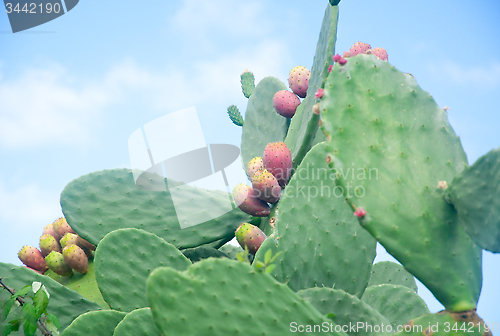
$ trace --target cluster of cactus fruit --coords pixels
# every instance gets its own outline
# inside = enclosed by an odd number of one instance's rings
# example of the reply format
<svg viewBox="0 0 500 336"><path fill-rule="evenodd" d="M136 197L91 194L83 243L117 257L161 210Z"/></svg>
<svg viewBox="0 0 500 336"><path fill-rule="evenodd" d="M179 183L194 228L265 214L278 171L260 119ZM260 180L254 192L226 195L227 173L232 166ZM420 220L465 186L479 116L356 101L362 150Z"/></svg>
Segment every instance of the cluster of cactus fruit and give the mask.
<svg viewBox="0 0 500 336"><path fill-rule="evenodd" d="M446 112L418 85L413 77L390 66L386 50L358 42L341 56L335 53L339 1L328 1L311 72L302 66L292 69L288 82L291 93L279 79L268 76L255 85L254 75L246 70L241 76L242 91L248 101L244 120L234 104L227 109L233 123L242 127L241 157L250 183L236 186L232 194L235 205L228 213L189 228L181 228L169 190L159 192L151 187L155 182L174 183L147 171L135 182L132 169L105 170L85 175L69 183L61 194L61 206L70 232L43 234L39 249L25 246L18 256L23 262L43 275L23 267L0 263L0 276L10 288L20 288L36 280L44 284L51 296L47 311L59 317L63 335L286 335L296 332L338 335L491 335L490 327L477 316L476 309L482 282L481 249L500 253L500 225L497 212L500 195L500 150L493 150L469 167L459 139L448 122ZM210 217L210 209L227 202L228 193L194 188L187 190L200 201L199 209ZM417 293L414 276L424 283L446 309L433 315ZM402 264L390 262L373 263L377 241ZM97 248L74 266L71 256L89 246ZM68 272L51 259L63 261L79 273ZM0 290L0 309L9 297ZM235 236L242 248L227 244ZM494 202L488 209L481 205Z"/></svg>
<svg viewBox="0 0 500 336"><path fill-rule="evenodd" d="M40 249L32 246L25 246L19 251L18 256L21 261L28 267L42 274L49 269L61 276L71 276L74 270L80 273L85 274L88 270L88 260L93 257L92 251L95 251L95 246L82 238L69 226L65 218L61 217L45 227L39 243Z"/></svg>

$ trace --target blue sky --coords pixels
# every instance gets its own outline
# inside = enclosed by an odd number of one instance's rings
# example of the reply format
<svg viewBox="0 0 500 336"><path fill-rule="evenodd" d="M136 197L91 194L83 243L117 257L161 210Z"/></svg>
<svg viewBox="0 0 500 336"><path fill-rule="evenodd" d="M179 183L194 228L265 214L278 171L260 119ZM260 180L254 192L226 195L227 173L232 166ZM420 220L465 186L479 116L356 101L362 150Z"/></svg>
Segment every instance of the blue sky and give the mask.
<svg viewBox="0 0 500 336"><path fill-rule="evenodd" d="M0 164L0 261L18 264L17 251L24 245L37 245L43 227L62 215L59 203L60 192L71 180L93 171L129 166L127 142L131 133L146 123L173 111L196 105L207 143L240 144L241 128L232 125L226 114L227 105L237 104L243 112L247 103L239 87L239 75L246 68L254 72L257 81L267 76L274 76L285 82L291 69L296 65L311 66L326 1L257 0L233 1L228 0L143 2L124 0L119 2L82 0L72 11L52 22L12 35L6 13L0 12ZM450 122L461 139L470 164L490 150L500 146L500 113L497 100L500 92L500 3L494 0L477 2L443 0L393 1L341 0L337 52L341 53L358 40L388 49L390 62L400 70L413 74L422 88L430 92L441 107L448 106ZM484 283L478 311L485 320L500 323L498 278L500 274L500 256L484 252ZM439 310L441 305L424 289L420 289L432 312Z"/></svg>

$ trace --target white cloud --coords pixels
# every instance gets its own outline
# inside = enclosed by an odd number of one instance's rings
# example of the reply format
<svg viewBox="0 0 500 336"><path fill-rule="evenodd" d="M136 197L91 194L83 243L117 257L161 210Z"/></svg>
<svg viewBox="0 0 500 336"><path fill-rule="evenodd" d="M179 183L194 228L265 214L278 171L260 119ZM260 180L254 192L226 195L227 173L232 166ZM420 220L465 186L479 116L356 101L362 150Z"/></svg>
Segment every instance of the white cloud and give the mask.
<svg viewBox="0 0 500 336"><path fill-rule="evenodd" d="M43 190L35 184L25 185L10 191L0 182L0 221L9 226L11 231L15 231L21 233L27 230L36 230L42 232L44 226L51 223L57 218L62 216L61 209L59 203L60 193L54 192L50 192Z"/></svg>
<svg viewBox="0 0 500 336"><path fill-rule="evenodd" d="M484 65L476 65L472 62L468 62L464 64L459 64L451 61L434 64L429 64L429 70L439 78L446 79L448 83L463 85L480 88L492 89L498 87L500 84L500 63L495 62L488 66Z"/></svg>

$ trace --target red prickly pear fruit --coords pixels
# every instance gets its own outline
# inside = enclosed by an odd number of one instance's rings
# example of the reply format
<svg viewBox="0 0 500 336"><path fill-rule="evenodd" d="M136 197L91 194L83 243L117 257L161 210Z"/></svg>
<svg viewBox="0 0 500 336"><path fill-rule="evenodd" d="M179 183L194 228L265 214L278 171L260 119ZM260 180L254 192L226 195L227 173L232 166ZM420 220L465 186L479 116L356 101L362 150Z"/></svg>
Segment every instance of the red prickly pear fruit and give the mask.
<svg viewBox="0 0 500 336"><path fill-rule="evenodd" d="M69 225L64 217L62 217L58 219L53 223L53 229L55 233L56 237L54 237L58 240L59 240L67 233L75 233L71 227Z"/></svg>
<svg viewBox="0 0 500 336"><path fill-rule="evenodd" d="M43 273L49 268L46 263L40 250L35 247L31 246L23 246L23 248L19 251L18 256L21 261L27 266L36 270Z"/></svg>
<svg viewBox="0 0 500 336"><path fill-rule="evenodd" d="M39 241L41 251L43 256L45 257L50 253L53 251L61 252L61 247L57 241L52 235L48 234L43 234L40 238L40 243Z"/></svg>
<svg viewBox="0 0 500 336"><path fill-rule="evenodd" d="M361 42L357 42L350 48L349 52L351 57L360 54L366 54L367 51L371 49L371 47L369 44Z"/></svg>
<svg viewBox="0 0 500 336"><path fill-rule="evenodd" d="M359 207L355 210L354 215L355 216L361 218L367 215L367 211L363 208L361 207Z"/></svg>
<svg viewBox="0 0 500 336"><path fill-rule="evenodd" d="M263 161L261 157L255 157L248 163L247 168L247 176L249 177L250 181L254 175L258 170L263 169Z"/></svg>
<svg viewBox="0 0 500 336"><path fill-rule="evenodd" d="M234 188L233 192L233 196L236 203L239 208L244 212L253 216L260 217L267 217L270 213L270 209L269 205L265 202L258 198L259 192L248 186L244 184L239 184Z"/></svg>
<svg viewBox="0 0 500 336"><path fill-rule="evenodd" d="M290 89L298 96L305 99L307 93L308 85L311 73L308 69L302 66L296 66L290 71L288 81Z"/></svg>
<svg viewBox="0 0 500 336"><path fill-rule="evenodd" d="M242 223L237 229L235 233L236 238L238 242L243 249L248 248L249 252L253 255L257 252L260 247L262 243L267 237L261 229L251 224L247 223Z"/></svg>
<svg viewBox="0 0 500 336"><path fill-rule="evenodd" d="M69 265L65 262L64 257L61 253L56 251L52 251L50 254L45 257L45 260L49 268L50 269L57 274L63 276L71 276L73 273L73 271Z"/></svg>
<svg viewBox="0 0 500 336"><path fill-rule="evenodd" d="M298 106L299 106L301 102L299 98L293 93L289 91L285 90L280 90L274 95L273 100L273 105L278 114L286 118L292 118L294 115Z"/></svg>
<svg viewBox="0 0 500 336"><path fill-rule="evenodd" d="M77 234L71 233L67 233L61 238L60 242L61 246L63 249L67 246L73 244L79 246L84 251L88 258L92 257L92 254L89 249L85 248L87 247L80 246L80 238Z"/></svg>
<svg viewBox="0 0 500 336"><path fill-rule="evenodd" d="M53 224L48 224L44 229L42 235L47 234L52 235L57 241L57 238L53 228Z"/></svg>
<svg viewBox="0 0 500 336"><path fill-rule="evenodd" d="M324 94L324 90L323 88L319 88L315 94L315 98L322 98L322 97Z"/></svg>
<svg viewBox="0 0 500 336"><path fill-rule="evenodd" d="M281 189L279 184L276 178L270 173L265 169L258 176L256 173L252 179L252 185L253 189L259 192L259 198L262 200L272 204L276 203L280 199L281 193Z"/></svg>
<svg viewBox="0 0 500 336"><path fill-rule="evenodd" d="M334 62L338 62L342 57L341 55L337 54L333 56L332 57L332 58Z"/></svg>
<svg viewBox="0 0 500 336"><path fill-rule="evenodd" d="M88 259L84 251L78 246L74 244L72 244L63 248L63 252L62 253L66 264L76 271L83 274L87 273L88 269Z"/></svg>
<svg viewBox="0 0 500 336"><path fill-rule="evenodd" d="M378 48L374 48L371 50L371 54L375 55L377 57L382 60L388 61L388 56L387 51L383 48L382 48L376 47Z"/></svg>
<svg viewBox="0 0 500 336"><path fill-rule="evenodd" d="M263 156L264 164L264 168L272 174L277 180L279 184L282 188L287 184L291 174L292 168L292 162L291 153L287 145L283 142L277 142L275 143L269 143L265 148Z"/></svg>

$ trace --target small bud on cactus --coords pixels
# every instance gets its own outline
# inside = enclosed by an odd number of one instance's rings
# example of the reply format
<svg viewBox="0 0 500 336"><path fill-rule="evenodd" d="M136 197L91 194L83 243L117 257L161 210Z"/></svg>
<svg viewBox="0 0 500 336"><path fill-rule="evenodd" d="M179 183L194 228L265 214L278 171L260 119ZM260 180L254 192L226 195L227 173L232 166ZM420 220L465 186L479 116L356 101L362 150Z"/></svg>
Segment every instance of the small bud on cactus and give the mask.
<svg viewBox="0 0 500 336"><path fill-rule="evenodd" d="M61 246L63 249L67 246L73 244L78 246L84 251L88 258L92 258L92 252L91 254L90 250L85 247L80 245L80 238L77 234L71 233L67 233L61 238L60 242Z"/></svg>
<svg viewBox="0 0 500 336"><path fill-rule="evenodd" d="M36 270L43 273L49 268L46 263L40 250L35 247L31 246L23 246L23 248L19 251L18 256L21 261L27 266Z"/></svg>
<svg viewBox="0 0 500 336"><path fill-rule="evenodd" d="M366 216L367 212L364 208L360 207L356 209L354 213L354 216L361 218L365 216Z"/></svg>
<svg viewBox="0 0 500 336"><path fill-rule="evenodd" d="M270 173L264 169L259 175L255 175L252 179L252 186L254 190L259 192L259 198L262 200L272 204L276 203L279 199L281 195L281 189L279 184L276 178Z"/></svg>
<svg viewBox="0 0 500 336"><path fill-rule="evenodd" d="M332 57L332 58L334 62L338 62L342 57L341 55L337 54L333 56Z"/></svg>
<svg viewBox="0 0 500 336"><path fill-rule="evenodd" d="M42 235L47 234L51 235L55 238L57 239L56 235L53 228L53 224L48 224L44 229Z"/></svg>
<svg viewBox="0 0 500 336"><path fill-rule="evenodd" d="M46 256L53 251L61 252L61 247L57 241L52 235L48 234L43 234L40 238L40 247L42 254L44 257Z"/></svg>
<svg viewBox="0 0 500 336"><path fill-rule="evenodd" d="M371 50L371 54L375 55L377 57L382 60L388 61L388 56L387 51L383 48L382 48L376 47L378 48L374 48Z"/></svg>
<svg viewBox="0 0 500 336"><path fill-rule="evenodd" d="M263 231L258 227L248 223L242 223L237 229L235 233L236 238L238 242L243 249L248 248L249 252L253 255L257 252L261 245L263 241L267 238Z"/></svg>
<svg viewBox="0 0 500 336"><path fill-rule="evenodd" d="M438 185L437 188L440 189L447 189L448 187L447 182L445 181L438 181Z"/></svg>
<svg viewBox="0 0 500 336"><path fill-rule="evenodd" d="M332 70L333 68L333 65L329 65L328 70L329 74Z"/></svg>
<svg viewBox="0 0 500 336"><path fill-rule="evenodd" d="M73 273L73 271L69 265L65 263L64 257L61 253L56 251L52 251L50 254L45 257L45 260L49 268L50 269L57 274L63 276L71 276Z"/></svg>
<svg viewBox="0 0 500 336"><path fill-rule="evenodd" d="M79 246L73 244L67 246L63 248L63 252L62 253L66 264L76 271L83 274L87 273L88 269L88 259L85 253Z"/></svg>
<svg viewBox="0 0 500 336"><path fill-rule="evenodd" d="M56 237L54 237L58 240L59 240L67 233L75 233L73 230L66 221L67 220L63 217L62 217L58 219L53 223L53 229L55 233Z"/></svg>
<svg viewBox="0 0 500 336"><path fill-rule="evenodd" d="M305 99L307 91L309 79L311 74L309 70L302 66L296 66L290 71L288 81L290 89L298 96Z"/></svg>
<svg viewBox="0 0 500 336"><path fill-rule="evenodd" d="M343 65L347 63L347 60L346 59L342 57L339 61L338 63L341 65Z"/></svg>
<svg viewBox="0 0 500 336"><path fill-rule="evenodd" d="M247 168L247 175L251 180L253 176L254 176L255 172L261 169L263 169L263 161L261 157L255 157L248 163Z"/></svg>
<svg viewBox="0 0 500 336"><path fill-rule="evenodd" d="M315 94L316 99L317 98L321 98L324 94L324 90L323 88L319 88Z"/></svg>
<svg viewBox="0 0 500 336"><path fill-rule="evenodd" d="M239 184L234 188L233 192L233 196L237 206L244 212L253 216L260 217L267 217L270 213L270 209L269 205L265 202L258 198L259 192L248 186L244 184Z"/></svg>
<svg viewBox="0 0 500 336"><path fill-rule="evenodd" d="M299 98L293 93L289 91L285 90L280 90L274 95L273 100L273 105L278 114L286 118L292 118L294 115L298 106L299 106L301 102Z"/></svg>
<svg viewBox="0 0 500 336"><path fill-rule="evenodd" d="M316 103L312 108L313 114L319 115L320 113L319 103Z"/></svg>
<svg viewBox="0 0 500 336"><path fill-rule="evenodd" d="M368 44L361 42L357 42L350 48L349 52L351 57L360 54L366 54L367 51L371 49L371 46Z"/></svg>
<svg viewBox="0 0 500 336"><path fill-rule="evenodd" d="M348 58L352 56L350 51L344 51L343 56L344 58Z"/></svg>
<svg viewBox="0 0 500 336"><path fill-rule="evenodd" d="M292 162L291 153L287 145L283 142L278 142L274 143L269 143L265 148L263 156L264 168L268 170L277 180L279 184L282 188L286 185L291 174L292 168Z"/></svg>

